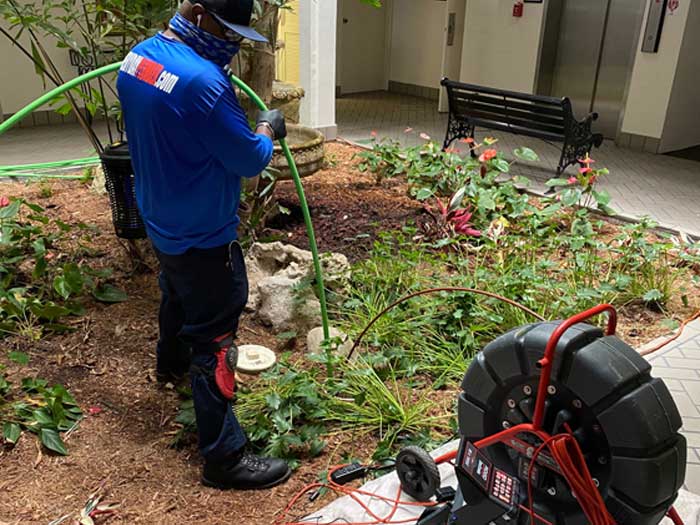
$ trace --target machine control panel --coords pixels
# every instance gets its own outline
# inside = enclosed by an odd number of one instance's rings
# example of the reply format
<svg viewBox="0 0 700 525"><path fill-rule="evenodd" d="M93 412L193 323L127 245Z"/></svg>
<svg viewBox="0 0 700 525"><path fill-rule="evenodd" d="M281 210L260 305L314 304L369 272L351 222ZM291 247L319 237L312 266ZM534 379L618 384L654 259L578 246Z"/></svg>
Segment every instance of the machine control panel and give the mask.
<svg viewBox="0 0 700 525"><path fill-rule="evenodd" d="M519 480L502 470L495 467L488 458L471 443L467 443L462 459L461 467L466 474L473 479L489 497L492 500L507 509L511 509L517 506L519 502Z"/></svg>

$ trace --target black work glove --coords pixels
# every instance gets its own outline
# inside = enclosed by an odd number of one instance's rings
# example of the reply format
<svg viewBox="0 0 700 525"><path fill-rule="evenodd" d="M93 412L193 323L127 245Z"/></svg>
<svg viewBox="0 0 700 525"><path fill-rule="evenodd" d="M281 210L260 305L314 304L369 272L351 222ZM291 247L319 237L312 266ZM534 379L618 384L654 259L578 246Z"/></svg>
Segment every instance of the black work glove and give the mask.
<svg viewBox="0 0 700 525"><path fill-rule="evenodd" d="M280 140L286 138L287 132L284 116L280 110L274 109L276 110L265 111L261 111L258 116L257 123L258 127L262 124L268 124L272 130L274 135L273 140Z"/></svg>

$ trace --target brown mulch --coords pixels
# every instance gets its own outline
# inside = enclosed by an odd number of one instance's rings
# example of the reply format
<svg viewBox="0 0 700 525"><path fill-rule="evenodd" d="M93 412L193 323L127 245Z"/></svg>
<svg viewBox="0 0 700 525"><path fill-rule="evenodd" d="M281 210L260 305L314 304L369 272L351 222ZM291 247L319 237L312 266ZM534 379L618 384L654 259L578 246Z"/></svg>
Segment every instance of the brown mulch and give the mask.
<svg viewBox="0 0 700 525"><path fill-rule="evenodd" d="M66 385L84 409L99 407L100 413L85 418L68 440L69 457L55 457L39 450L35 437L24 434L14 449L0 449L0 523L42 524L82 509L89 494L104 483L105 501L121 504L117 516L97 522L113 524L181 524L188 523L260 525L272 523L273 515L284 508L291 496L346 454L364 458L371 444L353 436L333 436L324 456L303 465L286 485L261 493L220 492L199 485L200 462L195 446L177 449L170 448L179 395L156 384L153 377L159 296L155 273L132 274L127 254L113 235L107 196L97 194L76 182L53 182L42 184L7 183L0 190L1 194L23 197L47 207L50 215L71 223L82 222L96 225L101 232L93 245L95 262L116 269L117 284L129 293L129 302L111 306L89 302L86 315L75 322L75 332L34 341L16 338L4 339L0 361L8 366L5 372L12 382L33 374ZM396 180L377 187L371 175L358 173L352 156L358 151L340 143L327 146L334 166L304 181L321 251L340 251L354 260L363 257L378 232L399 228L420 214L420 206L405 196L405 187ZM622 335L636 345L665 331L657 324L662 315L632 307L623 312ZM263 328L244 318L240 333L241 343L259 343L276 348L280 343ZM304 221L288 220L269 232L306 249ZM32 359L24 368L7 361L4 351L24 350ZM291 182L280 185L280 197L292 210L298 202ZM684 316L682 305L674 305L674 312ZM154 259L149 255L148 262L155 268Z"/></svg>

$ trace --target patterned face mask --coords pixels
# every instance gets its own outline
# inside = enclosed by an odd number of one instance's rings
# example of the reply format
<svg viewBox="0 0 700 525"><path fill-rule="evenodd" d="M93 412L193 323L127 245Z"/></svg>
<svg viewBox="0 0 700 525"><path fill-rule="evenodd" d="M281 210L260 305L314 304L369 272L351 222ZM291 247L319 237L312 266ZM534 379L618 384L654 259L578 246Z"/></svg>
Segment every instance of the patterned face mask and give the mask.
<svg viewBox="0 0 700 525"><path fill-rule="evenodd" d="M176 13L169 23L169 28L182 39L183 42L189 46L202 57L214 63L223 68L229 64L232 59L240 50L240 44L221 39L200 28L188 20L179 13Z"/></svg>

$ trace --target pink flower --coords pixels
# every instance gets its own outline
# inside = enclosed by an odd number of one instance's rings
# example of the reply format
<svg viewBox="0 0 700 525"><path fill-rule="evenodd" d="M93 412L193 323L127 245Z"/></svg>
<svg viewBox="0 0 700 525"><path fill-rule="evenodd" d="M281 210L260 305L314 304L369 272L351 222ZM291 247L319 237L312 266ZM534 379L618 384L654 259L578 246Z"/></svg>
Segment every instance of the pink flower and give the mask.
<svg viewBox="0 0 700 525"><path fill-rule="evenodd" d="M572 176L568 180L568 182L571 186L571 184L575 184L579 181L578 180L577 178Z"/></svg>
<svg viewBox="0 0 700 525"><path fill-rule="evenodd" d="M592 168L588 167L583 167L579 169L579 173L584 174L584 175L592 172L593 170Z"/></svg>
<svg viewBox="0 0 700 525"><path fill-rule="evenodd" d="M3 197L0 197L0 208L6 207L9 206L10 202L9 198L5 196L1 196Z"/></svg>
<svg viewBox="0 0 700 525"><path fill-rule="evenodd" d="M596 162L588 155L583 159L579 159L579 161L578 162L587 166Z"/></svg>
<svg viewBox="0 0 700 525"><path fill-rule="evenodd" d="M404 131L404 133L411 133L413 130L413 128L409 127L407 127Z"/></svg>
<svg viewBox="0 0 700 525"><path fill-rule="evenodd" d="M479 158L479 161L483 163L491 160L497 156L497 150L493 149L487 149L488 150L484 151Z"/></svg>
<svg viewBox="0 0 700 525"><path fill-rule="evenodd" d="M375 137L377 137L377 132L375 131L371 131L370 135L374 138Z"/></svg>
<svg viewBox="0 0 700 525"><path fill-rule="evenodd" d="M420 138L427 141L431 140L431 137L425 133L424 132L420 134Z"/></svg>
<svg viewBox="0 0 700 525"><path fill-rule="evenodd" d="M92 415L96 415L102 412L102 408L98 406L92 406L88 408L88 414L92 416Z"/></svg>

